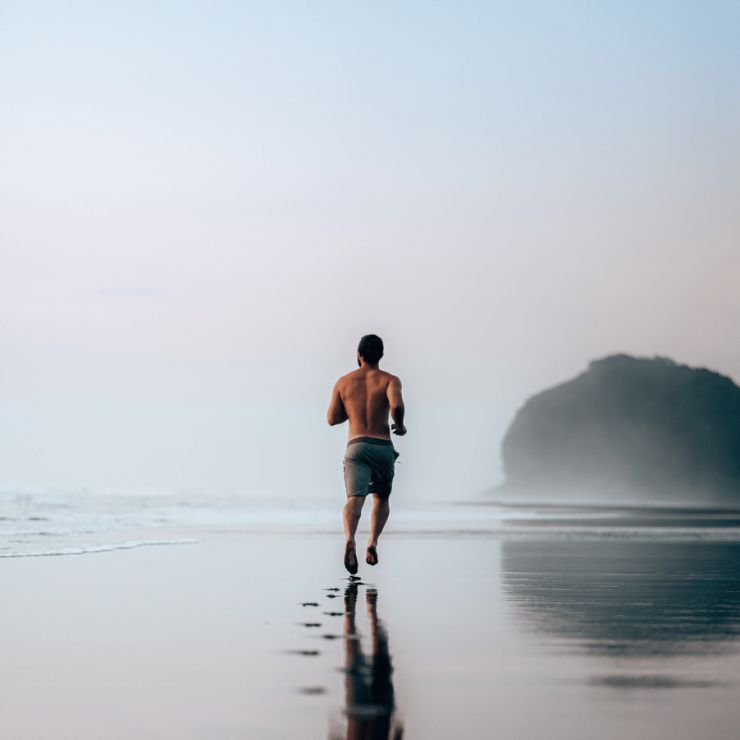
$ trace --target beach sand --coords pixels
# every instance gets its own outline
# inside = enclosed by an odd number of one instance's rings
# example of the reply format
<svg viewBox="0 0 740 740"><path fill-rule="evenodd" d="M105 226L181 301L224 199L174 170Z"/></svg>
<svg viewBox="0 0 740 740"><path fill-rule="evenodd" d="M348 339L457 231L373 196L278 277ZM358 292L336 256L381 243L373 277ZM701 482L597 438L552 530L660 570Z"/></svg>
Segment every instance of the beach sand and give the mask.
<svg viewBox="0 0 740 740"><path fill-rule="evenodd" d="M13 740L129 738L331 738L362 737L447 738L735 738L740 715L737 695L740 678L740 545L736 542L672 542L499 536L484 532L390 532L381 543L379 567L360 566L360 581L352 584L342 567L342 536L300 530L269 533L188 529L171 535L199 542L63 557L9 558L0 562L2 685L0 705L3 736Z"/></svg>

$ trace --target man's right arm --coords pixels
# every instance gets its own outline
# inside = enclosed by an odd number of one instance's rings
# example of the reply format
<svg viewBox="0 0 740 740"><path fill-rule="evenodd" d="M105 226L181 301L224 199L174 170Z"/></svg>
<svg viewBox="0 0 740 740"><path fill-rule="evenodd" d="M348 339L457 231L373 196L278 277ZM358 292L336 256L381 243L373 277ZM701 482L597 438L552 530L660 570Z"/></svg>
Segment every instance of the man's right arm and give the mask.
<svg viewBox="0 0 740 740"><path fill-rule="evenodd" d="M405 408L402 395L402 388L400 379L394 376L391 379L388 385L387 394L390 410L391 417L393 421L391 427L394 433L399 436L405 435L407 430L404 425Z"/></svg>
<svg viewBox="0 0 740 740"><path fill-rule="evenodd" d="M348 419L348 416L341 397L340 388L340 381L337 381L333 389L327 414L327 423L332 426L342 423Z"/></svg>

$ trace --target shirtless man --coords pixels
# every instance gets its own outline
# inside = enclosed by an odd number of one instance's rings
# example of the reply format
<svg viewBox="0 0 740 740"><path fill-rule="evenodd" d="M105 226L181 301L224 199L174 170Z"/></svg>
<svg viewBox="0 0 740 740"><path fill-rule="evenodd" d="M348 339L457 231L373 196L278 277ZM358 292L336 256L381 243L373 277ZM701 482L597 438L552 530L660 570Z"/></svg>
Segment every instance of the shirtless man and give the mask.
<svg viewBox="0 0 740 740"><path fill-rule="evenodd" d="M389 501L394 473L395 460L398 456L390 437L391 430L400 437L406 434L404 423L404 406L399 378L379 369L378 364L383 355L383 342L377 335L365 335L360 341L357 353L358 369L340 378L334 386L327 414L327 422L333 426L349 420L349 440L343 463L347 499L343 517L346 540L344 562L349 573L354 575L358 569L355 541L355 534L366 496L372 492L374 499L370 535L365 560L370 566L378 563L377 545L379 536L389 516ZM389 429L389 412L393 422Z"/></svg>

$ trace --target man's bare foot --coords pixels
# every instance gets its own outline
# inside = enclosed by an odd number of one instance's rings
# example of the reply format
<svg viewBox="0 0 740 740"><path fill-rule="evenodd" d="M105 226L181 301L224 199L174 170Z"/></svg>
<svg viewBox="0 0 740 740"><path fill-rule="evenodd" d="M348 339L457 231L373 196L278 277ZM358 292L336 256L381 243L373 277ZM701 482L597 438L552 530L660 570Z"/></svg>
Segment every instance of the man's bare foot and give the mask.
<svg viewBox="0 0 740 740"><path fill-rule="evenodd" d="M377 550L375 546L369 545L366 552L366 563L372 566L376 565L378 562L378 557Z"/></svg>
<svg viewBox="0 0 740 740"><path fill-rule="evenodd" d="M344 562L345 567L350 574L353 575L357 573L358 569L358 564L355 545L351 542L347 542L345 547Z"/></svg>

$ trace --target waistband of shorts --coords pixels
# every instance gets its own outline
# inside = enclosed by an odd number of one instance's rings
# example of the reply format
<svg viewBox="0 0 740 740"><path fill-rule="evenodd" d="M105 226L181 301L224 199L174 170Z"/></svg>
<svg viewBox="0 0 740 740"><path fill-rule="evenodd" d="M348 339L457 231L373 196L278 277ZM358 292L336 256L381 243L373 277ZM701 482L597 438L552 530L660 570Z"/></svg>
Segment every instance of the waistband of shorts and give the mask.
<svg viewBox="0 0 740 740"><path fill-rule="evenodd" d="M349 440L347 446L357 443L366 443L375 445L388 446L394 445L390 439L385 439L373 437L365 436L359 436Z"/></svg>

